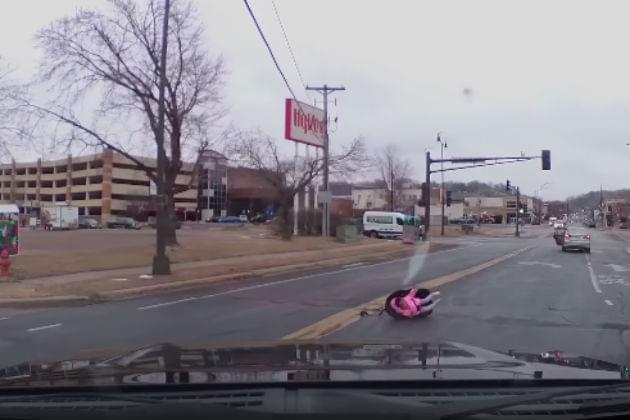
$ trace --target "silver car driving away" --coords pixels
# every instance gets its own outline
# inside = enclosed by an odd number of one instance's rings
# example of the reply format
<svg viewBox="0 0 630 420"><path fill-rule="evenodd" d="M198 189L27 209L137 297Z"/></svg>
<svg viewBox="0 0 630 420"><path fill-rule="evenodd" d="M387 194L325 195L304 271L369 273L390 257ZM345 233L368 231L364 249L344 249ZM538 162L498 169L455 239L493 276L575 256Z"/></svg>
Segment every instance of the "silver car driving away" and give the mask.
<svg viewBox="0 0 630 420"><path fill-rule="evenodd" d="M566 229L562 246L562 251L573 250L582 250L586 252L586 253L590 253L591 249L591 236L589 232L583 229L571 227Z"/></svg>

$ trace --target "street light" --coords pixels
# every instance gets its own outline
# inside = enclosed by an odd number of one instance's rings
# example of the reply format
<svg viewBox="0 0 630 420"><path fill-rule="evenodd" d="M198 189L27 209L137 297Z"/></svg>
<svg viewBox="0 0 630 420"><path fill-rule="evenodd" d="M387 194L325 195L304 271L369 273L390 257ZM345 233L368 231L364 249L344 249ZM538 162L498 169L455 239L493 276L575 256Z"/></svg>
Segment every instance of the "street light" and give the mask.
<svg viewBox="0 0 630 420"><path fill-rule="evenodd" d="M444 185L444 173L443 169L444 149L448 147L447 143L441 139L440 132L438 132L437 137L437 141L440 145L441 157L442 162L440 162L441 168L441 236L445 236L445 225L444 220L445 206L445 202L444 198L445 194ZM428 194L430 194L430 185L427 185Z"/></svg>
<svg viewBox="0 0 630 420"><path fill-rule="evenodd" d="M534 196L539 202L538 211L537 218L538 216L540 222L542 222L542 202L543 201L538 198L539 193L548 186L552 184L551 182L546 182L542 184L536 189L535 188Z"/></svg>

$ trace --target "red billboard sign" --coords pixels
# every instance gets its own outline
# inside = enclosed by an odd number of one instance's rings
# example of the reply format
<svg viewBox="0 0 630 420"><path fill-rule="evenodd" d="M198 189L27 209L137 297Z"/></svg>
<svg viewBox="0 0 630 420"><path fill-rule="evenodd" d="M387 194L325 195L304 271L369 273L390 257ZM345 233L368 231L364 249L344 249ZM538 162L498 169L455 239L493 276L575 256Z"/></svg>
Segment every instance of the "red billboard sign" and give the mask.
<svg viewBox="0 0 630 420"><path fill-rule="evenodd" d="M288 97L285 102L285 138L294 141L318 147L324 147L325 123L323 110L295 100Z"/></svg>

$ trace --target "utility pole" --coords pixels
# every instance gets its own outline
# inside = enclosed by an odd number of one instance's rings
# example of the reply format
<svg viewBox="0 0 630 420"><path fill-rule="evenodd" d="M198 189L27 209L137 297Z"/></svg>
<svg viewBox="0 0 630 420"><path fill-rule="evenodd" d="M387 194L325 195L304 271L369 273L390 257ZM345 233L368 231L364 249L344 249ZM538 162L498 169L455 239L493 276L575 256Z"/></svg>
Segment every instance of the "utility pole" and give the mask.
<svg viewBox="0 0 630 420"><path fill-rule="evenodd" d="M425 184L425 188L422 193L423 195L423 202L425 206L424 219L424 230L423 241L427 241L429 239L430 221L430 195L431 191L430 178L431 172L430 168L431 162L430 152L428 150L426 153L426 169ZM424 196L426 193L426 199Z"/></svg>
<svg viewBox="0 0 630 420"><path fill-rule="evenodd" d="M520 218L521 220L521 189L518 187L516 187L516 231L515 235L517 238L522 235L520 229L519 231L519 226L521 223Z"/></svg>
<svg viewBox="0 0 630 420"><path fill-rule="evenodd" d="M157 167L156 173L157 183L156 184L158 205L156 223L156 254L153 259L152 272L155 275L166 275L170 274L170 262L166 254L166 236L168 225L165 191L165 173L166 155L164 147L165 115L165 96L166 74L168 28L170 5L170 0L165 0L163 21L161 54L159 71L160 71L158 114L157 141Z"/></svg>
<svg viewBox="0 0 630 420"><path fill-rule="evenodd" d="M437 142L440 143L441 155L440 153L441 160L440 164L441 174L441 236L445 236L445 204L444 200L445 196L444 170L444 161L443 163L444 155L444 149L448 147L446 142L441 140L440 133L437 133Z"/></svg>
<svg viewBox="0 0 630 420"><path fill-rule="evenodd" d="M390 171L390 211L394 211L395 210L394 201L394 175L393 164L392 160L389 161Z"/></svg>
<svg viewBox="0 0 630 420"><path fill-rule="evenodd" d="M328 93L336 91L345 91L345 87L341 86L337 87L332 87L325 84L320 87L306 86L306 90L314 90L320 92L323 97L324 127L324 141L323 172L323 187L327 200L323 203L322 224L322 236L327 238L330 234L330 205L328 192L329 164L329 145L328 122Z"/></svg>

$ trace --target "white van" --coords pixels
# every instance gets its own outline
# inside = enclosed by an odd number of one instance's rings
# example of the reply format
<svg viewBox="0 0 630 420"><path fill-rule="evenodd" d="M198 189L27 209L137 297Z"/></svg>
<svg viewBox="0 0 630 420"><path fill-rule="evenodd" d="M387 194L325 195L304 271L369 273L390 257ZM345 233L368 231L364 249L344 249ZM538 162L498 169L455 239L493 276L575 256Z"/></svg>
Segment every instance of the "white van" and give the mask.
<svg viewBox="0 0 630 420"><path fill-rule="evenodd" d="M395 212L373 211L365 211L363 215L363 230L364 234L374 238L389 237L400 237L403 233L403 228L406 216L402 213Z"/></svg>

